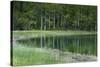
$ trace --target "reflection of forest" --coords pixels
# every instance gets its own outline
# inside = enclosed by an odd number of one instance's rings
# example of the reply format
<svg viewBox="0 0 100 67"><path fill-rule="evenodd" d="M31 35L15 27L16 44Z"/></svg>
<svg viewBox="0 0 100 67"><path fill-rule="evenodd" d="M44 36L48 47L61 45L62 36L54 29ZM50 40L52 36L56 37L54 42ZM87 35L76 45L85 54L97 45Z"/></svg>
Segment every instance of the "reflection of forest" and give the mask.
<svg viewBox="0 0 100 67"><path fill-rule="evenodd" d="M49 49L48 48L61 50L62 51L66 51L78 53L90 55L96 55L96 48L97 50L96 41L96 36L94 35L81 35L67 36L53 36L47 37L44 35L39 36L41 37L36 38L32 38L28 39L18 40L19 43L23 43L24 47L26 45L28 47L32 46L31 47L45 48Z"/></svg>
<svg viewBox="0 0 100 67"><path fill-rule="evenodd" d="M45 3L29 2L13 1L12 4L12 13L13 11L12 15L13 25L13 30L30 30L34 29L41 30L81 30L92 31L96 31L97 29L97 7L95 6L93 6L79 5L59 4Z"/></svg>

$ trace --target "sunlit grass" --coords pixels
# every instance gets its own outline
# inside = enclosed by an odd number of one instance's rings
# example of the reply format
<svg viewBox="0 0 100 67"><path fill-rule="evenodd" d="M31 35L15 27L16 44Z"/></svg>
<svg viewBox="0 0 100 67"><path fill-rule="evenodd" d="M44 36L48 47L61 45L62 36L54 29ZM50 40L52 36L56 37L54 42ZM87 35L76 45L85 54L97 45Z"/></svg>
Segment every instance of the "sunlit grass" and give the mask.
<svg viewBox="0 0 100 67"><path fill-rule="evenodd" d="M38 51L40 50L36 51L35 48L31 47L33 48L25 46L25 43L21 44L23 45L16 44L12 44L14 45L13 48L13 64L14 66L21 65L32 65L36 64L34 65L39 64L48 64L59 63L54 57L50 55L51 54L42 50ZM44 31L34 30L32 31L13 31L13 35L14 39L23 39L27 38L40 37L41 35L44 36L42 35L49 36L53 36L51 35L55 36L64 35L68 36L75 35L83 35L96 34L96 32L92 32L80 31ZM94 49L92 47L88 46L88 44L85 46L77 47L79 46L73 45L72 44L67 47L63 48L63 51L67 52L66 51L70 52L75 53L85 54L96 55L96 47L95 45ZM31 43L29 40L29 44ZM78 48L81 50L76 49ZM86 48L89 47L88 49ZM95 49L95 51L93 50ZM23 46L25 47L22 47Z"/></svg>
<svg viewBox="0 0 100 67"><path fill-rule="evenodd" d="M64 35L68 36L75 35L83 35L96 34L98 32L94 32L82 31L72 31L70 30L66 31L54 30L50 31L49 29L48 31L42 30L44 31L38 30L30 30L26 31L27 30L23 31L12 31L13 35L13 36L15 39L26 38L39 37L44 35L47 36L53 36L51 35L55 36Z"/></svg>
<svg viewBox="0 0 100 67"><path fill-rule="evenodd" d="M40 51L37 51L33 48L23 47L19 46L21 47L13 47L13 64L14 66L21 65L32 65L36 64L34 65L39 64L48 64L57 63L57 61L53 58L55 57L50 56L49 53L44 52Z"/></svg>

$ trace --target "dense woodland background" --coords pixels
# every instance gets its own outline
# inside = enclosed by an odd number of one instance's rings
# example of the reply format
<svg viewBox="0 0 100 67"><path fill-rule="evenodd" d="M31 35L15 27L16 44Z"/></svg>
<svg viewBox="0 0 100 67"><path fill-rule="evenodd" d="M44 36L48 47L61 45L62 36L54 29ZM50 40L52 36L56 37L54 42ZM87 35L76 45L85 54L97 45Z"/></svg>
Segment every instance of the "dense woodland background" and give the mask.
<svg viewBox="0 0 100 67"><path fill-rule="evenodd" d="M29 2L15 1L13 1L11 7L12 5L12 18L13 30L74 30L91 31L96 31L97 29L97 7L95 6L79 5L62 4L46 3Z"/></svg>

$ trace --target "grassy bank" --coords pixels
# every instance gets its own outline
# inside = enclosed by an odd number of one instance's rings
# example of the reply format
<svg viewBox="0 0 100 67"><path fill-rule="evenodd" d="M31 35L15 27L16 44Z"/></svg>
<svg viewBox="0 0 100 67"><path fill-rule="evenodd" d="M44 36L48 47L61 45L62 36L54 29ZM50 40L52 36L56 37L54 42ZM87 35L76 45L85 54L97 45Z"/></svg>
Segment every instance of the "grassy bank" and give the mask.
<svg viewBox="0 0 100 67"><path fill-rule="evenodd" d="M49 64L66 63L79 62L94 61L98 60L96 58L96 56L84 55L68 52L63 52L56 49L48 49L38 48L34 48L22 47L20 46L18 47L19 46L13 48L13 65L16 66L31 65Z"/></svg>
<svg viewBox="0 0 100 67"><path fill-rule="evenodd" d="M22 30L17 30L12 32L17 33L39 33L48 34L52 34L56 35L54 34L63 35L75 35L79 34L77 35L82 34L96 34L96 32L94 31L77 31L69 30L65 31L61 30L63 31L59 30L41 30L43 31L39 30L26 30L20 31Z"/></svg>
<svg viewBox="0 0 100 67"><path fill-rule="evenodd" d="M29 47L25 46L25 44L29 46L31 44L29 43L18 43L17 44L16 39L23 39L27 38L40 37L41 35L44 36L44 35L47 36L58 36L62 35L60 36L64 35L68 36L77 35L85 35L96 34L96 32L79 31L56 31L58 30L54 31L42 31L36 30L33 30L29 31L15 31L11 32L13 33L13 39L15 39L15 43L13 40L14 44L13 42L13 65L15 66L24 65L45 64L63 63L72 62L77 62L86 60L87 61L92 61L96 60L96 57L95 56L91 57L91 55L89 54L91 54L95 55L96 53L94 52L97 52L92 50L91 52L92 47L91 47L87 44L85 47L84 44L81 48L81 46L75 46L76 42L77 41L73 42L72 46L71 43L70 45L66 47L63 44L63 51L61 51L57 49L51 49L49 52L48 48L49 49L48 47L45 51L45 48L43 48L37 49L33 47ZM84 55L86 54L90 55L88 56ZM62 47L63 42L61 45ZM76 48L78 47L79 49ZM86 48L89 47L88 49ZM33 46L33 43L32 44ZM79 50L80 49L82 50ZM78 54L79 53L81 54Z"/></svg>
<svg viewBox="0 0 100 67"><path fill-rule="evenodd" d="M19 46L20 47L16 46L18 47L13 47L13 64L14 66L25 65L32 65L36 64L34 65L41 64L48 64L57 63L57 62L54 57L52 57L49 53L44 50L40 49L41 50L38 49L25 47Z"/></svg>
<svg viewBox="0 0 100 67"><path fill-rule="evenodd" d="M93 34L97 34L97 32L93 32L83 31L70 31L72 30L64 31L55 30L49 31L48 29L48 31L34 30L27 30L29 31L26 30L24 31L12 31L12 32L14 36L14 38L20 39L21 38L27 38L36 37L40 37L41 35L44 36L42 35L49 36L55 36L64 35L68 36L73 35L86 35Z"/></svg>

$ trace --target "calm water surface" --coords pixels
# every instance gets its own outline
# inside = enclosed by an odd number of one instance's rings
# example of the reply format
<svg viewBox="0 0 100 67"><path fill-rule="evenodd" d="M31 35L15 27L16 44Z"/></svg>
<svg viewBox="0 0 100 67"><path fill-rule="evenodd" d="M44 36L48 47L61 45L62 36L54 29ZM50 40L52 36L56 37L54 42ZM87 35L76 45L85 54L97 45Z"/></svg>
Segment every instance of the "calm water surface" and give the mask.
<svg viewBox="0 0 100 67"><path fill-rule="evenodd" d="M83 54L92 55L97 55L96 51L97 49L97 38L96 37L98 36L94 35L78 35L64 36L48 36L42 35L39 37L37 37L25 39L17 40L17 42L21 44L23 46L29 47L44 48L58 49L62 51L66 51L70 52Z"/></svg>

